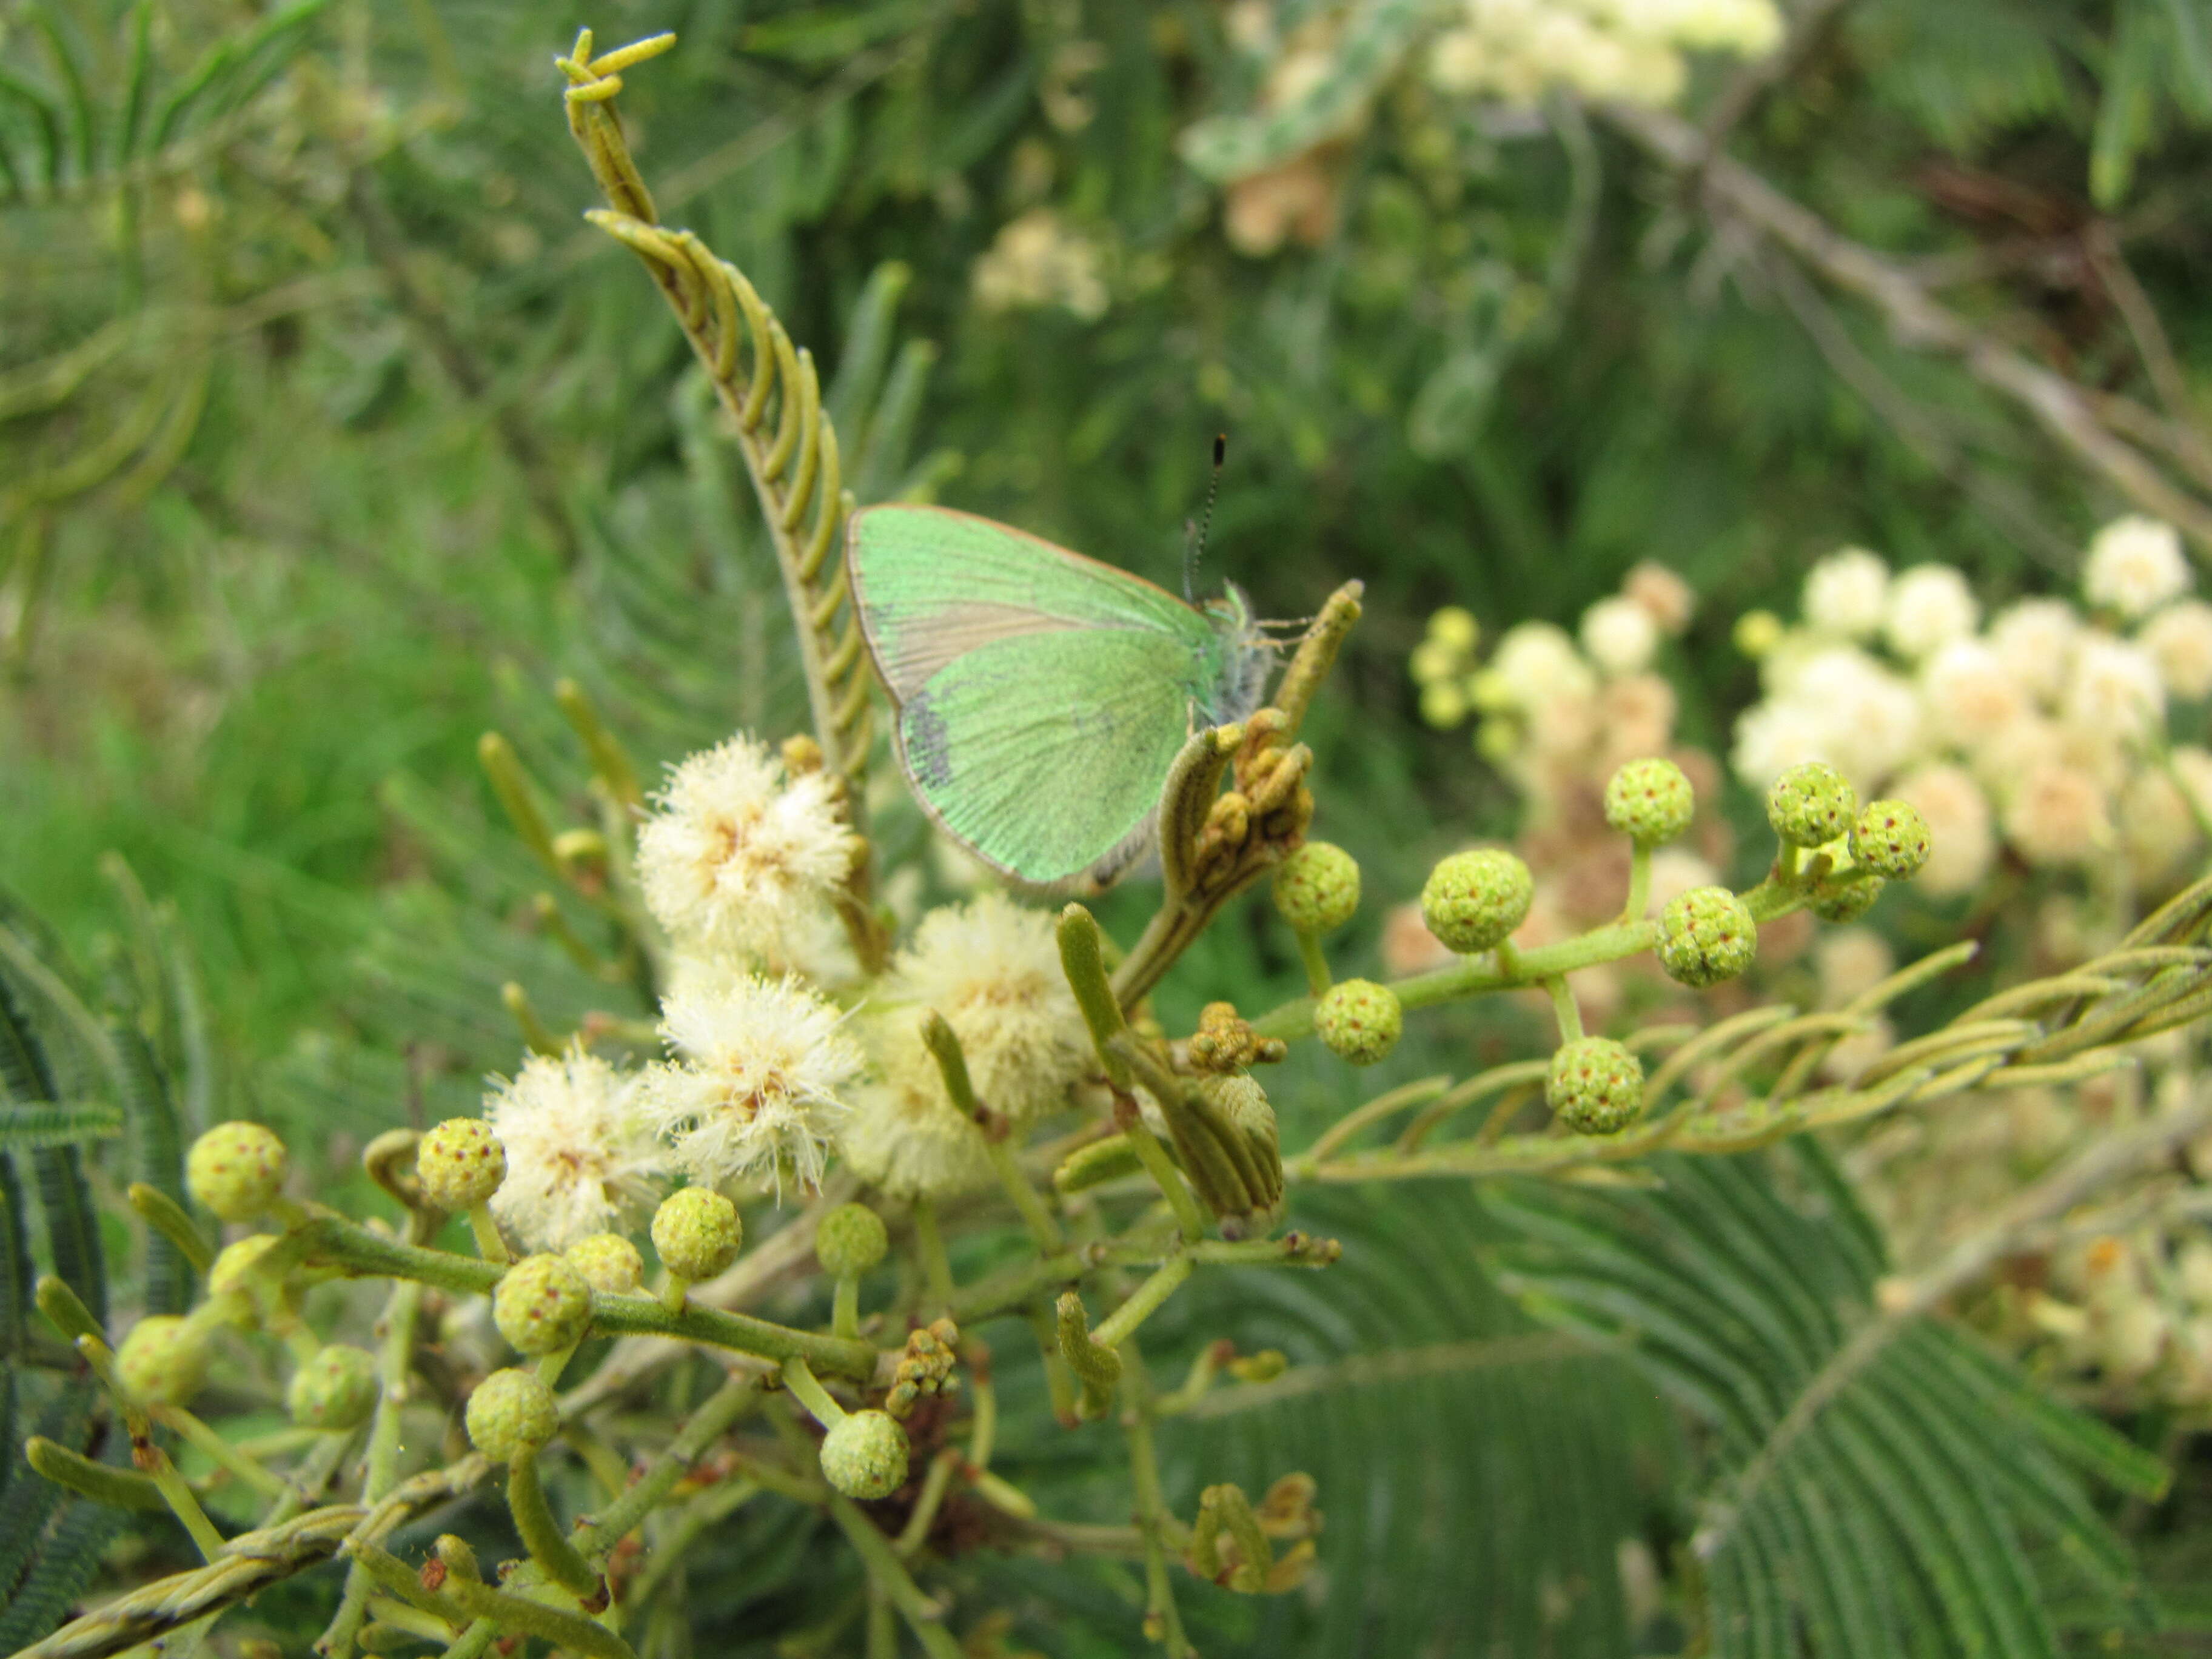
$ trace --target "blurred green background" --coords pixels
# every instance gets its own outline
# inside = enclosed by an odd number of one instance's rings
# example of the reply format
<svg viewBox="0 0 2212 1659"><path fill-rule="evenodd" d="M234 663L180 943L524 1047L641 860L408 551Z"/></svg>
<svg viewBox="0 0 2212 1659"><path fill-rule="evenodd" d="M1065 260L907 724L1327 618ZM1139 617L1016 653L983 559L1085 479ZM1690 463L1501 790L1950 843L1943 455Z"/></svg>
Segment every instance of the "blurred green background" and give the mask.
<svg viewBox="0 0 2212 1659"><path fill-rule="evenodd" d="M1680 571L1700 610L1663 665L1683 692L1682 734L1717 750L1757 684L1729 633L1747 609L1791 606L1807 562L1846 541L1965 567L1985 601L2070 586L2087 532L2130 501L1983 374L1895 330L1654 155L1645 130L1563 97L1511 109L1440 92L1407 54L1352 64L1357 118L1322 137L1294 223L1224 234L1224 191L1177 149L1194 123L1251 111L1282 42L1426 14L1417 5L1258 7L1221 4L1007 0L611 4L598 15L515 3L12 0L0 13L0 877L97 973L120 962L110 849L177 918L217 1041L216 1115L265 1117L334 1189L374 1132L461 1109L520 1050L498 988L520 978L558 1023L606 1000L532 926L536 872L502 832L474 756L493 726L573 805L581 781L549 687L573 675L655 766L744 726L777 735L804 720L770 556L680 332L634 259L579 217L597 197L562 125L555 54L587 22L605 46L667 27L680 49L631 73L621 107L662 213L744 270L822 364L863 501L907 493L1001 517L1171 585L1218 430L1231 440L1207 560L1276 617L1307 616L1339 580L1364 580L1370 610L1314 722L1322 831L1358 854L1377 897L1407 897L1437 853L1514 828L1516 800L1467 742L1421 724L1405 660L1435 606L1567 625L1644 559ZM2100 399L2157 406L2210 349L2212 22L2197 0L1806 0L1772 72L1697 59L1676 119L1728 123L1728 153L1996 341ZM1370 1437L1342 1454L1339 1588L1316 1652L1367 1651L1356 1632L1433 1630L1413 1570L1455 1570L1422 1518L1419 1473L1364 1522L1354 1492L1388 1452ZM1261 1006L1301 982L1281 939L1232 915L1165 994L1171 1025L1216 994ZM1592 1652L1590 1634L1543 1637L1541 1574L1506 1551L1480 1566L1517 1635L1432 1651ZM1480 1243L1426 1195L1400 1200L1406 1258L1362 1269L1378 1288ZM1658 1434L1619 1515L1565 1517L1605 1547L1670 1481ZM1472 1273L1467 1309L1404 1311L1452 1336L1504 1317ZM1059 277L1008 300L1006 263L1045 242ZM1455 1472L1464 1496L1505 1489L1479 1466ZM1595 1405L1630 1440L1631 1396ZM1307 1065L1310 1107L1341 1083Z"/></svg>

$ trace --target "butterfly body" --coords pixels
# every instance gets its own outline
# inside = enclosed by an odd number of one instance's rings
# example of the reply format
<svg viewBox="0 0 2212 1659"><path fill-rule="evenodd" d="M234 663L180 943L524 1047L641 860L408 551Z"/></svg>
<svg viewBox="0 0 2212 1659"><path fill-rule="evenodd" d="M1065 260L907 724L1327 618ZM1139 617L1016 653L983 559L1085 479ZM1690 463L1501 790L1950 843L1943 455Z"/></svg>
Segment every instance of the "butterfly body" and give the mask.
<svg viewBox="0 0 2212 1659"><path fill-rule="evenodd" d="M1109 883L1147 848L1160 787L1176 754L1196 726L1241 720L1259 704L1274 655L1240 591L1194 607L1138 577L996 522L946 509L891 505L857 513L848 534L848 574L865 642L898 709L894 738L901 764L923 806L947 832L1002 873L1034 886Z"/></svg>

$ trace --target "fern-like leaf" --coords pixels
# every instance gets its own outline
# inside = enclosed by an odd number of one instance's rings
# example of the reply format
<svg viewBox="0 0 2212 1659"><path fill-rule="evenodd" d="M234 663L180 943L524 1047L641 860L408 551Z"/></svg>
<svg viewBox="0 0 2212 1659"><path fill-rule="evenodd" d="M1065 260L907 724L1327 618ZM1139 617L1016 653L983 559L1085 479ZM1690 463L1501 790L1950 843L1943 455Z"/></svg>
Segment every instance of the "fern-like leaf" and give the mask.
<svg viewBox="0 0 2212 1659"><path fill-rule="evenodd" d="M2086 1499L2079 1479L2088 1474L2140 1493L2162 1490L2163 1469L2104 1426L2048 1399L1963 1334L1930 1318L1884 1318L1873 1312L1882 1261L1870 1228L1825 1155L1803 1139L1773 1158L1657 1160L1663 1187L1640 1192L1516 1188L1492 1206L1522 1236L1500 1258L1504 1280L1540 1319L1623 1347L1711 1434L1713 1456L1693 1549L1705 1573L1708 1639L1714 1655L1773 1659L1907 1651L2045 1659L2058 1652L2056 1590L2085 1590L2107 1624L2140 1623L2144 1608L2130 1553Z"/></svg>

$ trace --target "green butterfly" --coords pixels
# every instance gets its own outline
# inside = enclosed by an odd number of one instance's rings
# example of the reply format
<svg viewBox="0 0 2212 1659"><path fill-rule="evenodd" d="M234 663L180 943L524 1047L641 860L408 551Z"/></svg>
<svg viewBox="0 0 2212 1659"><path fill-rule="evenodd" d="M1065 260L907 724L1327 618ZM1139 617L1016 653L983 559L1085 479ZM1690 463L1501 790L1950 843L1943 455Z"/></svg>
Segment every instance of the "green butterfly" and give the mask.
<svg viewBox="0 0 2212 1659"><path fill-rule="evenodd" d="M854 515L847 544L849 584L865 641L897 709L894 738L901 766L925 810L953 838L995 870L1031 886L1109 884L1149 850L1160 792L1176 756L1196 727L1242 720L1259 705L1275 653L1239 589L1197 607L1134 575L989 520L937 507L883 505Z"/></svg>

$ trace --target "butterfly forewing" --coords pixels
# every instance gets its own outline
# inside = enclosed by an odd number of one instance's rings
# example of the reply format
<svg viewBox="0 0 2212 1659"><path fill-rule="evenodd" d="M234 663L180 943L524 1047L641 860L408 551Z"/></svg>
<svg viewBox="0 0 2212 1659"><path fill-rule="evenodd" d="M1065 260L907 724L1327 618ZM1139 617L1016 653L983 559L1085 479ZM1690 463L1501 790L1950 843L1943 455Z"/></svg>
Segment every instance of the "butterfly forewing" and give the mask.
<svg viewBox="0 0 2212 1659"><path fill-rule="evenodd" d="M1218 653L1208 618L1142 579L991 521L937 508L884 507L855 515L848 547L852 591L869 651L900 709L897 728L902 763L922 802L945 829L992 865L1023 880L1046 885L1080 875L1112 853L1145 823Z"/></svg>

